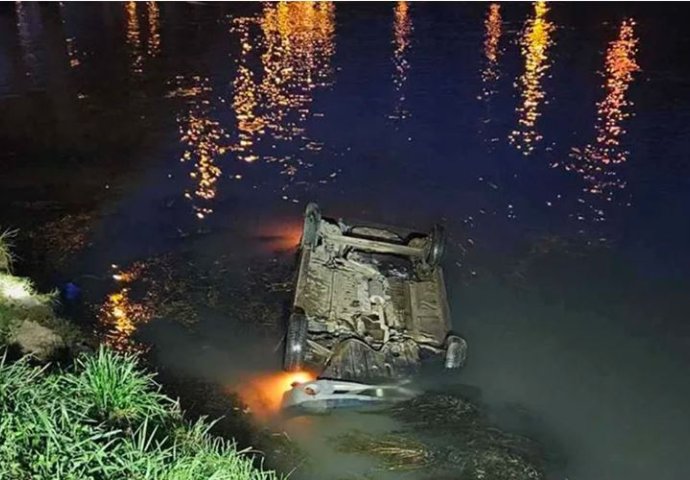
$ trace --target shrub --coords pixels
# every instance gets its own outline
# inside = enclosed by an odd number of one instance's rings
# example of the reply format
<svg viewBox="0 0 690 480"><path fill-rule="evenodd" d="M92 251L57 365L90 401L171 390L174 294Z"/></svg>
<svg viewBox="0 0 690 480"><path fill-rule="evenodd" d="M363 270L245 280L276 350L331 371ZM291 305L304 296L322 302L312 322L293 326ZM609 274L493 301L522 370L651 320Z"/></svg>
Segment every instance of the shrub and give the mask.
<svg viewBox="0 0 690 480"><path fill-rule="evenodd" d="M118 354L108 349L101 347L95 354L82 356L76 360L77 375L67 377L71 383L71 387L76 397L89 409L88 414L96 419L117 423L128 422L133 423L151 417L162 418L169 410L169 404L175 404L171 400L159 393L160 388L154 381L154 375L144 373L137 368L136 359L133 354Z"/></svg>

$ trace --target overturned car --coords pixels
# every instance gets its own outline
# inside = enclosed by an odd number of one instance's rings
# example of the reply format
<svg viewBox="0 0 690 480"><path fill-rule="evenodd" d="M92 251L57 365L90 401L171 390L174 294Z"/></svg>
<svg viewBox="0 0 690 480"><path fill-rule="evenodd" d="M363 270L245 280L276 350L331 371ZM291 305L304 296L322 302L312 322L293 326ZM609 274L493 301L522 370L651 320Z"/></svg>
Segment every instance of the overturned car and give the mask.
<svg viewBox="0 0 690 480"><path fill-rule="evenodd" d="M333 379L368 380L402 377L415 371L424 358L442 355L446 368L460 368L464 363L468 347L465 340L452 332L443 274L440 263L444 250L444 233L439 225L426 234L389 227L354 224L322 217L317 205L311 202L306 209L299 256L295 296L287 330L284 354L284 368L288 370L313 369L322 377Z"/></svg>

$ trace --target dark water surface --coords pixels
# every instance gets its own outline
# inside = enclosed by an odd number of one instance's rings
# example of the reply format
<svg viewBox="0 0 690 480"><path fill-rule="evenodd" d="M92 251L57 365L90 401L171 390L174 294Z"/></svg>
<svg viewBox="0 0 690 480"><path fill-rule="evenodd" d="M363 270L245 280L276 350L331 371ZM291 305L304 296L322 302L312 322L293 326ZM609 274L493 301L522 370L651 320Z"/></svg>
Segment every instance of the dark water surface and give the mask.
<svg viewBox="0 0 690 480"><path fill-rule="evenodd" d="M535 434L566 459L554 477L587 480L682 479L690 477L689 289L690 121L690 35L683 7L670 4L433 4L425 3L147 4L2 4L0 8L0 225L20 228L20 270L37 276L46 287L73 279L82 286L112 344L130 346L139 329L165 366L229 383L245 372L278 369L280 326L257 304L252 325L224 311L225 290L208 287L225 282L251 300L269 278L255 273L270 265L284 265L299 236L304 203L317 200L326 213L426 228L443 218L451 235L446 270L455 325L472 346L468 368L442 382L476 387L500 423ZM333 459L328 471L356 471L358 462ZM333 417L312 429L343 428L347 421ZM192 309L184 301L201 290L207 299ZM187 317L187 327L167 317Z"/></svg>

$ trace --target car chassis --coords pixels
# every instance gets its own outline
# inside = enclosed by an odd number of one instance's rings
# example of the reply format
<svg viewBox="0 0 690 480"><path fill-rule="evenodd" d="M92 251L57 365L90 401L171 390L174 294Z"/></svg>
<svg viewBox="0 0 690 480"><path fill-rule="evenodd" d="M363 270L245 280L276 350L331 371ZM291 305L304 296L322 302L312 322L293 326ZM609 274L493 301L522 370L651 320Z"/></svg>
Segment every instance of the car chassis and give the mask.
<svg viewBox="0 0 690 480"><path fill-rule="evenodd" d="M284 369L289 370L308 368L318 371L321 377L334 379L367 380L402 377L416 370L422 359L443 354L445 368L459 368L464 364L468 346L463 338L451 332L451 322L441 262L445 246L442 226L435 226L428 235L396 228L354 224L322 217L318 206L311 202L306 208L299 254L297 279L292 311L288 322L284 354Z"/></svg>

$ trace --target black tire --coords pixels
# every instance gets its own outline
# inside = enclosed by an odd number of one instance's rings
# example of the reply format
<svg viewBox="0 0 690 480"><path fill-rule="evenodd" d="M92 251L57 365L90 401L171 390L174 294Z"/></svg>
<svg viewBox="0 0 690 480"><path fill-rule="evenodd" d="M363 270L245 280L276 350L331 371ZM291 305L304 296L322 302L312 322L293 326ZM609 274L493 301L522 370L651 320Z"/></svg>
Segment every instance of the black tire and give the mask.
<svg viewBox="0 0 690 480"><path fill-rule="evenodd" d="M445 251L445 229L440 225L435 225L430 233L425 260L428 265L434 268L441 264Z"/></svg>
<svg viewBox="0 0 690 480"><path fill-rule="evenodd" d="M315 247L318 239L319 228L321 220L321 215L320 210L317 204L311 201L306 207L304 215L304 223L301 241L301 248L310 248L310 249Z"/></svg>
<svg viewBox="0 0 690 480"><path fill-rule="evenodd" d="M283 367L285 371L294 371L299 370L303 367L306 350L307 324L307 319L303 314L293 313L288 322L285 344Z"/></svg>
<svg viewBox="0 0 690 480"><path fill-rule="evenodd" d="M445 344L446 349L444 363L445 368L450 369L457 369L463 367L466 361L468 346L465 339L457 335L449 334L446 339Z"/></svg>

